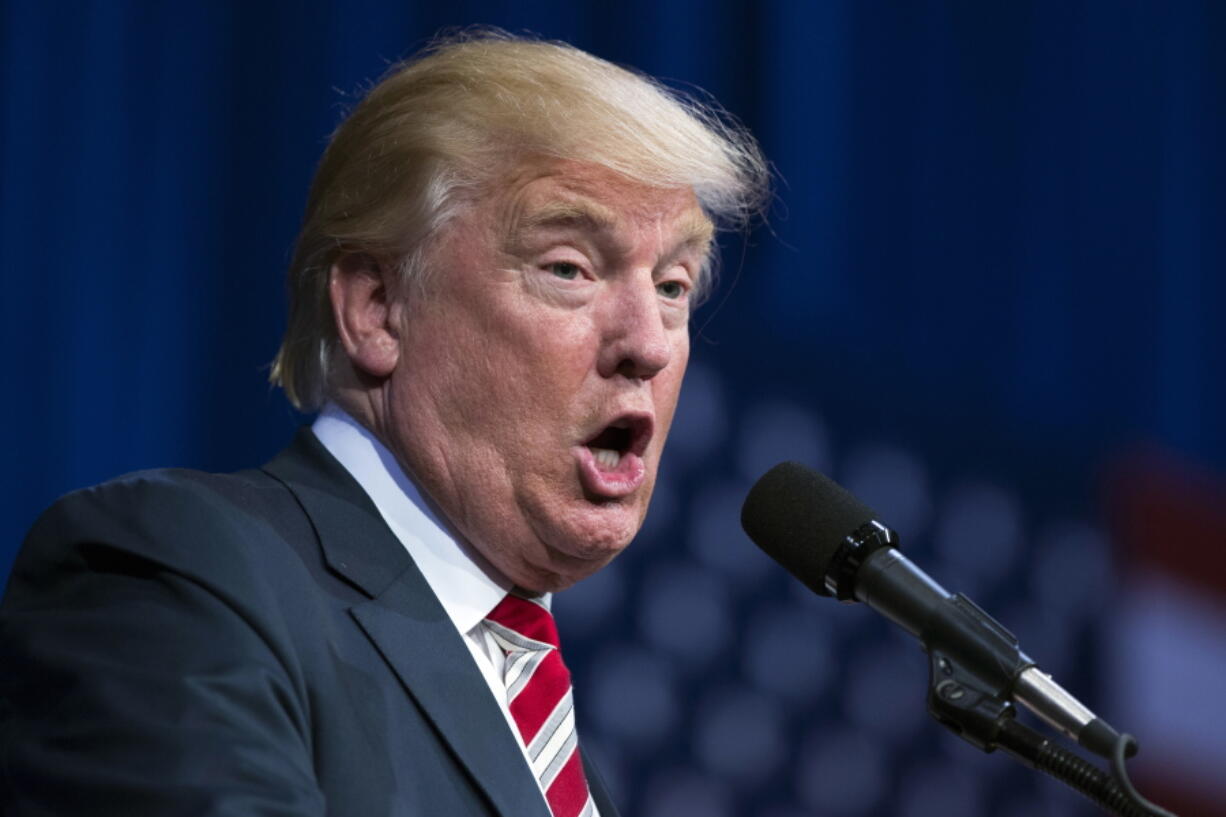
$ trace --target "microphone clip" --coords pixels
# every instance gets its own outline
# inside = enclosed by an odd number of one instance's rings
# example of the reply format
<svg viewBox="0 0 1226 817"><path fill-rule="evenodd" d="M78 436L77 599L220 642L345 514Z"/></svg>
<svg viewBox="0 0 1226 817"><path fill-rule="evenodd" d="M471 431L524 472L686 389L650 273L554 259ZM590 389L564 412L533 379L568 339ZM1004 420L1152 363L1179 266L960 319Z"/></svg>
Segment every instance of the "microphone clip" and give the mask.
<svg viewBox="0 0 1226 817"><path fill-rule="evenodd" d="M927 702L929 712L937 721L982 751L992 753L997 747L1001 733L1016 715L1016 708L1010 700L1006 689L986 681L942 651L929 649L930 672Z"/></svg>
<svg viewBox="0 0 1226 817"><path fill-rule="evenodd" d="M1135 754L1135 741L1128 735L1121 736L1115 752L1114 778L1082 758L1058 745L1016 719L1016 710L1005 689L968 670L959 662L938 650L931 649L928 709L937 721L982 751L990 753L999 748L1028 767L1049 774L1092 800L1117 817L1176 817L1141 797L1132 786L1123 767L1123 759L1129 744Z"/></svg>

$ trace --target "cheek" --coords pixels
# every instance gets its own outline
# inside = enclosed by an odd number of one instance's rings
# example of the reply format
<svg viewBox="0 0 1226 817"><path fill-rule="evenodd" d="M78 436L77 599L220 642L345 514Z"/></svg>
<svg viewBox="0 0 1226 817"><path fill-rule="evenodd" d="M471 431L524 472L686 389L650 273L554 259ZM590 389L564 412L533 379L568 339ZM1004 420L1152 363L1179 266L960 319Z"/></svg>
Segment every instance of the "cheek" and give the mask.
<svg viewBox="0 0 1226 817"><path fill-rule="evenodd" d="M576 420L574 404L594 366L595 354L589 330L579 321L561 319L547 314L516 314L509 308L496 320L476 320L470 315L442 326L420 325L410 365L417 370L412 379L455 434L470 438L479 437L498 446L509 439L526 448L533 441L547 441L561 433L569 435Z"/></svg>
<svg viewBox="0 0 1226 817"><path fill-rule="evenodd" d="M490 352L490 362L494 369L490 375L499 381L504 394L517 397L541 412L567 405L581 393L583 386L595 370L597 355L597 345L590 321L577 314L560 314L548 309L530 310L507 323L493 341L500 347Z"/></svg>
<svg viewBox="0 0 1226 817"><path fill-rule="evenodd" d="M405 345L405 367L411 389L423 399L435 402L450 411L470 404L465 392L476 381L484 379L487 360L477 353L470 334L463 325L453 322L422 321L414 325Z"/></svg>

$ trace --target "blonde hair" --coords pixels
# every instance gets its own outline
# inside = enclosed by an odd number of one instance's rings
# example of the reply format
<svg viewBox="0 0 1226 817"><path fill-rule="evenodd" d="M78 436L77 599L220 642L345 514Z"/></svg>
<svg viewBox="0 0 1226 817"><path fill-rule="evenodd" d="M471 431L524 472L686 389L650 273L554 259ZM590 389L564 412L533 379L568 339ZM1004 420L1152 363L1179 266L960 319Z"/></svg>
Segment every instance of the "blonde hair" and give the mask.
<svg viewBox="0 0 1226 817"><path fill-rule="evenodd" d="M342 254L365 253L397 264L402 285L422 279L424 247L465 200L518 157L537 155L595 163L655 187L689 187L718 228L742 227L761 211L769 190L769 172L754 139L717 107L667 89L651 79L561 43L514 37L485 29L438 41L408 62L396 66L375 85L334 133L316 174L289 273L289 325L269 375L298 409L317 409L327 397L337 338L329 294L330 267Z"/></svg>

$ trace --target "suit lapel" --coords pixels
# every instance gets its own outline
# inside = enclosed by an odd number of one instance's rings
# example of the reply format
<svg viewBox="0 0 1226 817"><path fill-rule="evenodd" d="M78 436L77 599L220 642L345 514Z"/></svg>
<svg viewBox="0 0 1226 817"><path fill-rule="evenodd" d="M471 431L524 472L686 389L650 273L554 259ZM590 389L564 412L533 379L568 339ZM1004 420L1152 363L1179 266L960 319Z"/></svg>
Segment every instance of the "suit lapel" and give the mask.
<svg viewBox="0 0 1226 817"><path fill-rule="evenodd" d="M499 707L464 642L405 549L388 528L363 490L307 429L301 429L293 444L264 469L293 491L313 523L328 566L371 598L350 610L362 632L381 653L397 677L503 817L549 817L547 806Z"/></svg>
<svg viewBox="0 0 1226 817"><path fill-rule="evenodd" d="M531 815L548 816L544 800L501 711L457 631L434 596L415 585L425 583L414 566L378 598L352 608L352 614L368 636L492 802L504 817Z"/></svg>
<svg viewBox="0 0 1226 817"><path fill-rule="evenodd" d="M602 778L598 771L581 745L580 750L582 760L591 795L599 813L600 817L618 817L618 813Z"/></svg>

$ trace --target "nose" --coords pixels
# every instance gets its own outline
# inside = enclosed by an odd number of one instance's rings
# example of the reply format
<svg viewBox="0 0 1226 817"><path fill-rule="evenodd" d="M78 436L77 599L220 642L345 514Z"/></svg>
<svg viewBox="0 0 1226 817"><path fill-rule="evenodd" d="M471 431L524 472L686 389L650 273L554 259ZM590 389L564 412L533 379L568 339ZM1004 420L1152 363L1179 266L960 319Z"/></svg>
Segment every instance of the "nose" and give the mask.
<svg viewBox="0 0 1226 817"><path fill-rule="evenodd" d="M626 282L609 293L610 297L601 317L603 341L598 360L598 372L605 378L620 376L637 380L649 380L670 364L673 352L669 330L665 325L654 282L648 274L645 281Z"/></svg>

